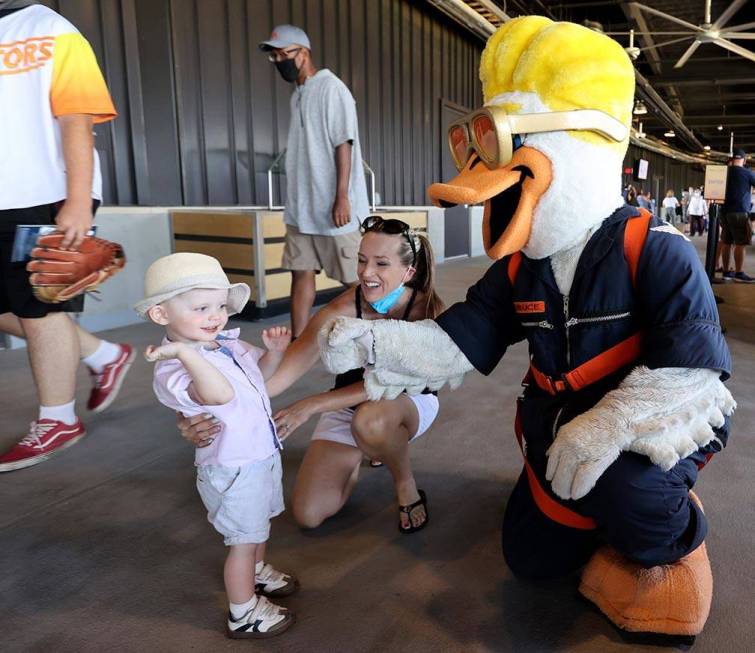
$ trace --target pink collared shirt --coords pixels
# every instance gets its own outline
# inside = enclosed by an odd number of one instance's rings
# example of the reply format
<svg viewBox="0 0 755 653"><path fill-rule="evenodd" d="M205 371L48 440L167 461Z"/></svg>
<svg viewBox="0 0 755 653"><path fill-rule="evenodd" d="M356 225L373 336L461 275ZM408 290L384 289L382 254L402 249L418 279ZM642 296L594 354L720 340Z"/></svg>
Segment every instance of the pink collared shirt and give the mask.
<svg viewBox="0 0 755 653"><path fill-rule="evenodd" d="M221 421L222 429L209 446L195 449L195 465L210 465L239 466L268 458L281 446L275 431L269 397L266 391L264 379L257 362L266 351L238 340L239 328L220 332L216 341L223 347L213 350L198 348L199 353L220 371L233 386L235 397L224 405L203 406L192 400L187 391L192 378L178 359L160 361L155 364L153 388L158 399L162 404L187 416L208 413ZM169 342L166 337L162 344Z"/></svg>

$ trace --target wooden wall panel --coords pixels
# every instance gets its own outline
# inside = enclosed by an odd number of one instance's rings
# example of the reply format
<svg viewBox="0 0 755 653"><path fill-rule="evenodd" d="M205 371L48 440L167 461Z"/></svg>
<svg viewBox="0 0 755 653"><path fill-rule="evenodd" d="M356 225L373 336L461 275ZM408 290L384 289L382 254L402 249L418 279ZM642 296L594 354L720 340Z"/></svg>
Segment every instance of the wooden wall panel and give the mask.
<svg viewBox="0 0 755 653"><path fill-rule="evenodd" d="M265 243L264 248L264 264L266 270L279 269L281 265L284 244L282 243Z"/></svg>
<svg viewBox="0 0 755 653"><path fill-rule="evenodd" d="M265 289L267 300L272 301L278 299L288 298L290 296L291 274L290 272L267 273L265 280ZM323 272L315 276L316 282L316 291L321 291L341 287L341 283L327 277Z"/></svg>
<svg viewBox="0 0 755 653"><path fill-rule="evenodd" d="M174 233L186 235L218 236L251 239L253 235L253 216L249 214L233 213L213 213L209 211L191 212L173 211L171 214Z"/></svg>
<svg viewBox="0 0 755 653"><path fill-rule="evenodd" d="M219 260L223 268L229 268L239 271L254 271L253 250L251 246L243 244L192 240L185 240L177 236L175 240L175 246L176 252L194 252L209 255Z"/></svg>

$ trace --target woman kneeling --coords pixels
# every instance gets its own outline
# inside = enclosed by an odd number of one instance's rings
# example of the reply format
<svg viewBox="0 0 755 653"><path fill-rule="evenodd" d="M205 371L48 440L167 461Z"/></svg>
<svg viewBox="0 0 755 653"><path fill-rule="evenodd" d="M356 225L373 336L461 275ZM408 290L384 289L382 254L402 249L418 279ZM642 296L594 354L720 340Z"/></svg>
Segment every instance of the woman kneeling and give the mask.
<svg viewBox="0 0 755 653"><path fill-rule="evenodd" d="M292 503L294 517L302 527L313 528L342 509L356 482L363 457L383 461L393 476L400 510L399 530L404 533L416 532L428 523L425 494L416 487L409 456L409 442L423 434L431 425L438 412L438 397L429 391L413 396L403 394L392 400L368 401L362 378L364 369L357 369L336 377L335 386L331 391L307 397L276 413L276 424L283 438L315 414L321 414L296 479ZM318 357L317 336L323 325L340 316L368 319L399 319L412 321L435 317L442 309L442 303L434 288L434 261L429 241L400 220L372 217L365 219L358 257L358 284L329 303L314 316L299 339L292 345L278 371L268 384L270 395L279 393L314 364Z"/></svg>

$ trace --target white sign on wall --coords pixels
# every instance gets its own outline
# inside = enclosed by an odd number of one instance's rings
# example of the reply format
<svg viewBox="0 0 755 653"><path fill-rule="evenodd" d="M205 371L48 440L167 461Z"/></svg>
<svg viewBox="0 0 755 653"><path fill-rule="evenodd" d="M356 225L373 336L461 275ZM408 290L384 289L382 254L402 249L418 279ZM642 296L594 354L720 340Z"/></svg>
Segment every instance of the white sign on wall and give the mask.
<svg viewBox="0 0 755 653"><path fill-rule="evenodd" d="M707 201L718 201L723 202L725 199L727 174L728 166L724 165L706 165L705 169L704 196Z"/></svg>

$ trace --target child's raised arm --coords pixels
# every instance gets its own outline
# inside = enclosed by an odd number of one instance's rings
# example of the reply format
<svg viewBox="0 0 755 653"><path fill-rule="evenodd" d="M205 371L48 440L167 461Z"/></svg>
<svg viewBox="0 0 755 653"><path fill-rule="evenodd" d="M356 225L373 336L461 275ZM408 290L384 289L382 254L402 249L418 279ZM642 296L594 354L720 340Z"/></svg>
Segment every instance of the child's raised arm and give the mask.
<svg viewBox="0 0 755 653"><path fill-rule="evenodd" d="M189 397L201 405L223 405L234 399L235 393L232 386L223 374L197 351L185 343L173 342L158 347L150 346L145 351L145 359L153 363L159 360L177 359L182 363L193 380L188 388Z"/></svg>
<svg viewBox="0 0 755 653"><path fill-rule="evenodd" d="M267 380L275 373L284 357L285 352L291 341L291 332L289 328L284 326L277 326L263 330L262 335L263 342L268 351L260 357L258 364L264 379Z"/></svg>

